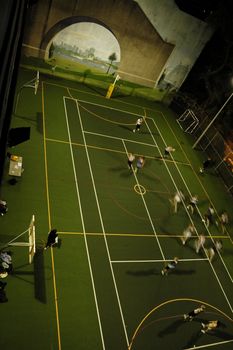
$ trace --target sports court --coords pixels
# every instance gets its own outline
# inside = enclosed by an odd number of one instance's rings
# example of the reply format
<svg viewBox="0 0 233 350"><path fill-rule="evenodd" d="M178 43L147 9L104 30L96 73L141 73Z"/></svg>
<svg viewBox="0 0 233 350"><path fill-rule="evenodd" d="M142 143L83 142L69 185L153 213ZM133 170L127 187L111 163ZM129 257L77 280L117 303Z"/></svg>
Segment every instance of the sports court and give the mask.
<svg viewBox="0 0 233 350"><path fill-rule="evenodd" d="M1 220L1 242L8 242L27 228L33 213L36 219L36 252L32 264L28 264L27 248L11 247L14 267L13 274L7 277L7 294L9 301L1 306L4 317L0 345L13 349L76 349L85 350L194 349L232 349L233 340L232 259L232 229L233 211L232 198L225 188L221 178L214 173L200 174L199 169L206 155L192 149L193 142L190 136L184 133L176 122L177 116L165 106L144 100L131 97L104 98L106 91L98 91L84 85L41 75L37 95L31 88L21 88L25 82L34 76L35 72L20 69L12 126L31 126L31 140L16 147L12 151L23 156L25 172L14 187L8 184L7 163L5 178L2 189L10 210ZM216 224L206 227L202 220L210 204L215 208L216 220L222 210L226 209L231 220L225 233ZM210 261L204 248L197 254L195 250L195 240L202 234L206 236L206 249L214 244L216 239L222 239L223 249ZM145 157L145 166L136 173L129 170L127 164L127 153ZM43 251L48 231L55 227L59 234L59 246ZM183 315L201 304L206 306L205 312L190 322L184 322ZM209 320L219 320L222 326L208 334L201 334L201 323ZM179 189L183 192L186 198L175 213L169 201ZM180 258L176 269L167 276L162 276L161 271L166 263L175 257ZM181 241L182 232L189 224L194 224L195 231L184 247ZM192 215L186 206L192 194L199 195L197 209ZM136 120L141 116L145 119L139 133L132 133ZM164 159L164 148L170 144L176 149L170 156Z"/></svg>

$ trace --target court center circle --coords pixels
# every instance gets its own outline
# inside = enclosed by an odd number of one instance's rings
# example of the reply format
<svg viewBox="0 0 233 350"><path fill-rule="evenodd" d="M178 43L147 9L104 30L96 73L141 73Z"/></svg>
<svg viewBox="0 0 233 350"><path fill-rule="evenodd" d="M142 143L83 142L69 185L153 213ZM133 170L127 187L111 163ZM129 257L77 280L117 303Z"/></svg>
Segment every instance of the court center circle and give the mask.
<svg viewBox="0 0 233 350"><path fill-rule="evenodd" d="M136 184L134 187L135 192L141 195L143 195L147 192L146 191L145 187L139 184Z"/></svg>

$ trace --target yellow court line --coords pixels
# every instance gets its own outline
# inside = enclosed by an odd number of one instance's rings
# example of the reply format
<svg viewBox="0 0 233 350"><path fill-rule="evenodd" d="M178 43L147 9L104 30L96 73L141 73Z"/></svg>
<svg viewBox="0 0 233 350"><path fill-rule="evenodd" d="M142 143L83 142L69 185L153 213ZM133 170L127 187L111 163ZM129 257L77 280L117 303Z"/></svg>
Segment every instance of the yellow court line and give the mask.
<svg viewBox="0 0 233 350"><path fill-rule="evenodd" d="M50 83L52 82L43 81L45 84L55 86L66 89L74 90L74 91L83 93L84 94L96 96L99 98L104 99L106 102L106 97L101 95L77 89L68 87L60 84ZM162 115L162 112L149 107L143 107L139 105L133 103L127 102L120 100L114 99L114 102L116 102L120 104L123 104L135 107L135 106L141 108L141 109L145 108L150 111L157 113L161 113ZM110 107L106 105L105 107L107 108ZM72 98L73 98L71 94L69 93ZM162 101L157 101L160 102Z"/></svg>
<svg viewBox="0 0 233 350"><path fill-rule="evenodd" d="M148 159L155 159L160 161L164 161L165 160L166 162L177 163L183 165L190 166L190 163L186 163L179 161L167 159L164 159L160 157L149 156L145 155L145 158ZM123 154L125 155L125 151L121 151L107 148L103 147L95 146L86 144L88 145L86 145L89 149L90 148L107 151ZM46 138L47 141L56 142L58 143L71 144L71 145L85 147L85 145L84 144L72 142L71 143L67 141L59 140L58 139ZM142 154L139 154L135 153L135 156L139 156Z"/></svg>
<svg viewBox="0 0 233 350"><path fill-rule="evenodd" d="M136 237L145 238L143 237L155 238L154 234L144 234L116 233L105 233L106 236L121 237ZM179 238L183 237L183 235L179 235L171 234L172 235L166 234L157 234L157 237L160 238ZM84 235L84 233L82 232L78 232L62 231L57 232L60 234L67 235ZM94 236L103 236L103 233L99 232L98 233L92 232L85 232L85 235ZM227 236L213 236L214 238L223 239L229 239L229 237ZM193 236L189 237L191 238L197 238L196 234ZM206 239L210 239L211 238L210 236L206 236Z"/></svg>
<svg viewBox="0 0 233 350"><path fill-rule="evenodd" d="M174 299L168 300L158 305L149 312L146 315L141 321L135 331L131 339L131 341L129 345L128 350L131 350L132 348L133 343L142 325L150 315L156 311L163 306L172 303L177 302L188 301L195 302L201 305L203 304L204 305L214 309L219 313L229 320L229 321L233 322L233 319L225 313L216 307L208 303L203 301L190 298L180 298L178 299Z"/></svg>
<svg viewBox="0 0 233 350"><path fill-rule="evenodd" d="M47 202L48 218L48 222L49 230L51 230L50 199L49 195L48 176L47 157L46 144L46 140L45 119L45 115L44 94L44 86L42 81L42 106L43 126L43 137L44 153L45 173L45 180L46 192ZM56 283L55 269L53 251L51 248L51 252L52 272L53 277L54 297L55 304L56 320L57 328L58 346L58 350L61 350L61 342L60 327L59 316L57 292Z"/></svg>

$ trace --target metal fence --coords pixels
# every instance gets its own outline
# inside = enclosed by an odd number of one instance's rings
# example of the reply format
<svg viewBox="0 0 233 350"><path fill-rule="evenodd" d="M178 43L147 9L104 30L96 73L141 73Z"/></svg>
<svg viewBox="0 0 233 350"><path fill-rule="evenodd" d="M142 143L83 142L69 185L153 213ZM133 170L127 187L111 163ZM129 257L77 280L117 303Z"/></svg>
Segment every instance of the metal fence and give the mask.
<svg viewBox="0 0 233 350"><path fill-rule="evenodd" d="M216 128L214 125L211 125L201 139L197 145L197 148L203 151L208 156L213 160L214 164L214 169L222 178L228 191L233 195L233 151L232 147L228 144L220 132ZM178 114L178 116L182 115L186 109L192 109L199 121L199 124L191 134L193 138L193 142L195 143L209 124L211 120L210 118L195 102L191 103L183 98L179 97L172 102L171 106Z"/></svg>

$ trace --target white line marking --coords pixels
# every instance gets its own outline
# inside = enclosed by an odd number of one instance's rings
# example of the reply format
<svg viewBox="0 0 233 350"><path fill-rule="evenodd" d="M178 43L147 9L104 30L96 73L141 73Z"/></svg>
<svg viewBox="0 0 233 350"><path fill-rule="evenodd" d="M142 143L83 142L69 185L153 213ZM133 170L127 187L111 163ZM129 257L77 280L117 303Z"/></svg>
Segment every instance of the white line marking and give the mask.
<svg viewBox="0 0 233 350"><path fill-rule="evenodd" d="M224 296L231 310L232 313L233 311L233 310L230 302L219 279L215 270L210 260L208 258L209 262L209 263L216 278ZM181 177L188 192L191 196L191 193L188 186L181 173L176 163L174 163ZM153 122L156 128L160 135L160 136L164 143L165 146L166 144L166 143L154 119L152 119ZM172 175L169 170L171 178L174 184L175 184L175 182ZM201 216L199 209L198 211L200 215ZM206 251L204 249L204 251L206 255ZM158 149L160 153L159 146L158 148ZM149 126L148 129L150 132ZM171 154L172 160L173 158ZM198 237L199 235L197 231ZM185 205L184 202L183 204ZM153 138L153 135L152 136ZM185 207L186 209L186 206ZM210 236L211 238L211 235Z"/></svg>
<svg viewBox="0 0 233 350"><path fill-rule="evenodd" d="M93 274L90 257L89 252L88 243L87 241L85 225L83 216L81 200L80 199L79 185L78 184L73 153L70 133L69 124L66 106L66 102L64 97L63 96L63 101L64 105L66 120L68 136L69 139L70 151L72 161L74 176L76 191L80 212L81 219L83 230L86 249L88 262L90 273L93 290L95 303L97 312L97 317L98 319L101 338L103 349L105 350L105 346L103 334L101 321L99 311L98 303L97 299Z"/></svg>
<svg viewBox="0 0 233 350"><path fill-rule="evenodd" d="M105 229L102 216L97 192L91 164L89 156L88 149L86 142L85 135L83 127L82 120L78 104L78 102L76 99L76 104L80 122L81 129L83 136L88 163L94 192L97 206L99 214L99 217L103 233L105 243L106 251L108 256L109 264L115 289L117 299L120 313L123 327L126 339L127 345L128 347L129 345L129 341L127 332L121 304L117 286L115 277L112 264L111 263L111 259L107 240L105 232Z"/></svg>
<svg viewBox="0 0 233 350"><path fill-rule="evenodd" d="M165 257L159 241L156 230L151 217L144 197L142 193L141 193L141 197L145 207L146 211L148 215L149 220L153 230L153 232L157 241L157 243L159 247L161 254L164 260L165 260ZM133 172L135 180L139 187L140 191L141 192L141 188L136 175L135 172ZM129 153L126 147L124 140L122 140L122 142L126 152L126 156L128 156Z"/></svg>
<svg viewBox="0 0 233 350"><path fill-rule="evenodd" d="M161 263L168 262L173 260L173 258L169 259L156 259L138 260L113 260L110 262L115 263ZM209 259L207 258L199 258L195 259L179 259L179 262L187 262L202 261L206 261Z"/></svg>
<svg viewBox="0 0 233 350"><path fill-rule="evenodd" d="M216 346L224 344L233 342L233 339L230 340L219 342L208 344L203 345L199 346L195 346L190 348L186 348L183 350L189 350L204 349L202 348L206 349L208 347Z"/></svg>
<svg viewBox="0 0 233 350"><path fill-rule="evenodd" d="M83 131L86 134L94 135L108 138L119 140L121 141L122 140L133 143L140 144L147 146L153 147L153 148L157 147L157 146L153 144L149 144L141 142L128 139L123 139L118 137L102 134L93 132Z"/></svg>
<svg viewBox="0 0 233 350"><path fill-rule="evenodd" d="M123 113L129 114L135 116L139 116L140 114L131 112L116 108L104 105L91 102L89 102L85 100L76 99L69 97L65 97L68 99L75 100L79 102L77 103L81 102L85 102L83 103L89 104L100 107L112 110L119 111Z"/></svg>

